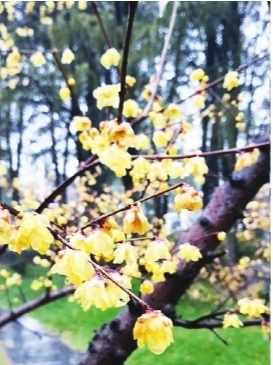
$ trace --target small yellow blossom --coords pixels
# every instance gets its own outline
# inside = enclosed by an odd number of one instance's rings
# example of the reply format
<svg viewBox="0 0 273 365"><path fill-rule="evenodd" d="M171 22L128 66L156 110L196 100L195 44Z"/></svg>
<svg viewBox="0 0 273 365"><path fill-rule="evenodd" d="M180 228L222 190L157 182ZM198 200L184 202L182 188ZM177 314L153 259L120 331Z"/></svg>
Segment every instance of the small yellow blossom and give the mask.
<svg viewBox="0 0 273 365"><path fill-rule="evenodd" d="M119 98L120 84L108 85L103 84L101 87L99 87L93 91L93 95L96 100L97 98L97 108L101 110L105 107L111 107L118 108L119 102Z"/></svg>
<svg viewBox="0 0 273 365"><path fill-rule="evenodd" d="M39 52L35 52L30 58L30 60L34 67L39 67L43 66L46 62L46 60L42 52L38 51Z"/></svg>
<svg viewBox="0 0 273 365"><path fill-rule="evenodd" d="M119 307L125 305L130 299L128 294L126 293L109 279L103 279L97 276L93 276L92 278L81 285L76 289L74 296L81 304L84 310L90 309L91 304L104 311L105 310L112 307ZM131 287L130 282L123 276L117 273L114 273L110 275L124 287L129 288Z"/></svg>
<svg viewBox="0 0 273 365"><path fill-rule="evenodd" d="M70 77L67 82L68 82L68 85L73 86L76 84L76 80L74 78Z"/></svg>
<svg viewBox="0 0 273 365"><path fill-rule="evenodd" d="M127 86L132 87L133 87L136 82L136 79L134 77L130 76L127 75L125 81Z"/></svg>
<svg viewBox="0 0 273 365"><path fill-rule="evenodd" d="M80 251L73 250L67 248L66 250L60 251L56 262L53 266L50 271L52 274L56 273L67 276L68 282L75 285L80 285L84 281L88 280L94 276L95 272L94 268L88 261L89 258L88 255Z"/></svg>
<svg viewBox="0 0 273 365"><path fill-rule="evenodd" d="M205 76L205 72L201 69L200 68L195 70L191 73L190 78L190 80L193 81L199 81Z"/></svg>
<svg viewBox="0 0 273 365"><path fill-rule="evenodd" d="M156 146L156 147L160 148L162 147L166 147L171 137L164 131L155 131L153 136L153 140Z"/></svg>
<svg viewBox="0 0 273 365"><path fill-rule="evenodd" d="M176 119L181 118L182 114L182 113L178 105L173 103L172 103L167 106L167 107L164 111L164 115L165 115L167 119L172 120Z"/></svg>
<svg viewBox="0 0 273 365"><path fill-rule="evenodd" d="M231 327L238 328L242 326L243 326L243 324L240 320L237 314L235 313L231 313L229 312L225 314L223 320L223 328L227 328Z"/></svg>
<svg viewBox="0 0 273 365"><path fill-rule="evenodd" d="M18 66L19 63L21 59L21 55L18 50L19 49L14 49L8 56L6 62L7 67L9 67L9 68Z"/></svg>
<svg viewBox="0 0 273 365"><path fill-rule="evenodd" d="M138 205L134 206L131 207L126 214L124 218L123 225L124 233L128 234L131 233L137 233L141 235L145 234L145 233L151 229L151 225L149 223L147 218L142 211L140 203Z"/></svg>
<svg viewBox="0 0 273 365"><path fill-rule="evenodd" d="M164 352L169 345L173 342L173 336L172 331L173 325L172 321L168 318L160 311L148 311L144 314L138 318L133 330L133 335L135 340L137 340L137 344L140 348L146 344L150 351L156 354L160 354Z"/></svg>
<svg viewBox="0 0 273 365"><path fill-rule="evenodd" d="M205 104L206 98L205 96L201 94L197 94L192 97L192 100L193 104L196 108L203 109L205 108Z"/></svg>
<svg viewBox="0 0 273 365"><path fill-rule="evenodd" d="M149 173L148 172L147 177L151 182L155 182L157 180L161 181L165 181L168 179L168 175L161 162L157 161L156 161L152 163L151 166Z"/></svg>
<svg viewBox="0 0 273 365"><path fill-rule="evenodd" d="M234 71L230 72L228 72L225 76L223 86L223 88L227 89L229 91L233 89L234 88L239 86L239 76L238 72Z"/></svg>
<svg viewBox="0 0 273 365"><path fill-rule="evenodd" d="M126 169L129 169L131 166L131 155L127 152L118 147L116 144L112 144L107 150L105 150L99 155L101 163L107 166L112 170L114 171L117 177L121 177L125 175L126 175Z"/></svg>
<svg viewBox="0 0 273 365"><path fill-rule="evenodd" d="M217 239L220 241L224 241L225 240L227 235L226 236L226 232L222 232L224 231L220 232L217 234Z"/></svg>
<svg viewBox="0 0 273 365"><path fill-rule="evenodd" d="M148 137L144 134L139 134L135 136L135 148L138 150L146 150L150 148L150 141Z"/></svg>
<svg viewBox="0 0 273 365"><path fill-rule="evenodd" d="M54 240L52 235L46 226L49 226L49 221L45 215L40 215L34 212L27 212L22 214L20 221L18 220L19 224L19 228L17 232L16 236L13 241L10 245L10 250L15 252L20 253L31 246L35 250L42 254L46 253L50 245Z"/></svg>
<svg viewBox="0 0 273 365"><path fill-rule="evenodd" d="M265 304L264 306L264 300L251 298L246 298L239 300L238 303L240 313L248 315L249 317L258 318L264 313L268 313L269 309Z"/></svg>
<svg viewBox="0 0 273 365"><path fill-rule="evenodd" d="M257 162L258 159L260 154L259 150L256 148L255 147L252 151L246 152L243 153L238 156L235 166L235 171L239 171L246 167L248 167Z"/></svg>
<svg viewBox="0 0 273 365"><path fill-rule="evenodd" d="M61 63L64 64L70 64L75 58L75 56L73 52L69 49L65 49L62 54Z"/></svg>
<svg viewBox="0 0 273 365"><path fill-rule="evenodd" d="M108 69L112 66L118 66L121 58L120 53L114 48L109 48L101 57L100 62L104 68Z"/></svg>
<svg viewBox="0 0 273 365"><path fill-rule="evenodd" d="M146 262L155 261L157 261L163 259L170 260L171 256L165 241L164 239L159 239L158 237L158 239L151 241L148 245L145 251L145 258Z"/></svg>
<svg viewBox="0 0 273 365"><path fill-rule="evenodd" d="M129 243L122 243L118 245L114 253L115 258L113 262L114 263L120 264L124 262L125 262L128 264L134 263L137 261L138 257L138 253L136 248Z"/></svg>
<svg viewBox="0 0 273 365"><path fill-rule="evenodd" d="M89 247L90 247L90 253L98 257L102 256L107 257L113 255L114 247L114 242L112 238L107 234L100 229L96 229L90 233L87 238L87 242Z"/></svg>
<svg viewBox="0 0 273 365"><path fill-rule="evenodd" d="M71 128L76 132L81 132L87 130L89 130L91 127L91 121L88 117L82 116L75 116L71 124Z"/></svg>
<svg viewBox="0 0 273 365"><path fill-rule="evenodd" d="M149 118L150 118L154 126L154 127L158 128L162 128L166 127L167 123L167 120L164 114L163 113L159 113L152 111L149 114Z"/></svg>
<svg viewBox="0 0 273 365"><path fill-rule="evenodd" d="M69 99L70 97L70 92L69 88L65 87L62 87L59 92L59 97L60 95L61 100L65 101Z"/></svg>
<svg viewBox="0 0 273 365"><path fill-rule="evenodd" d="M149 294L153 293L154 289L154 286L152 282L148 280L144 280L140 286L140 290L141 294Z"/></svg>
<svg viewBox="0 0 273 365"><path fill-rule="evenodd" d="M194 246L189 243L184 243L186 244L181 244L179 247L178 256L179 258L184 260L187 262L192 261L196 262L203 257L198 247Z"/></svg>
<svg viewBox="0 0 273 365"><path fill-rule="evenodd" d="M123 111L123 115L127 118L134 118L140 115L141 114L141 110L139 107L137 102L131 99L129 99L124 102Z"/></svg>
<svg viewBox="0 0 273 365"><path fill-rule="evenodd" d="M203 206L203 202L201 197L199 194L193 187L189 186L182 186L178 191L178 193L175 198L174 201L174 210L179 213L182 209L186 209L190 211L200 210Z"/></svg>

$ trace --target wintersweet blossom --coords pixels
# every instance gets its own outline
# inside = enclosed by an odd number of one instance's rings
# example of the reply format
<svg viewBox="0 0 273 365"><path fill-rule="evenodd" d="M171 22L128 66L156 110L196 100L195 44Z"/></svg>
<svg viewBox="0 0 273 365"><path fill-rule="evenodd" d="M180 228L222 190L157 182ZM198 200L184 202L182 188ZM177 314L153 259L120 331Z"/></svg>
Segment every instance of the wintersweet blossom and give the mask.
<svg viewBox="0 0 273 365"><path fill-rule="evenodd" d="M160 354L164 352L169 345L173 342L173 336L172 332L173 324L171 320L167 317L160 311L148 311L137 319L136 323L133 330L133 335L135 340L137 340L137 344L140 348L146 344L150 351L156 354Z"/></svg>

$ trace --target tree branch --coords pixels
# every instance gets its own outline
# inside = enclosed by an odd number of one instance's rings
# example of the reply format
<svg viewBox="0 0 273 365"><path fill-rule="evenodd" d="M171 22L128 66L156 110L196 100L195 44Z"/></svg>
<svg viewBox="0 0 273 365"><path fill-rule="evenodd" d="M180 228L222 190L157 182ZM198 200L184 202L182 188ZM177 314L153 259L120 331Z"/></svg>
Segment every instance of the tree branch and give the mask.
<svg viewBox="0 0 273 365"><path fill-rule="evenodd" d="M121 70L121 81L120 79L121 86L119 94L119 99L120 97L119 103L117 119L118 123L122 123L122 116L123 106L125 98L126 92L126 82L127 66L129 55L129 49L133 26L135 14L137 8L138 2L136 1L129 1L129 11L127 27L125 37L123 50L123 54Z"/></svg>
<svg viewBox="0 0 273 365"><path fill-rule="evenodd" d="M0 328L7 324L8 323L15 320L16 319L27 313L44 305L66 296L74 292L75 288L74 286L68 286L63 288L62 288L39 297L27 302L11 311L0 316Z"/></svg>
<svg viewBox="0 0 273 365"><path fill-rule="evenodd" d="M183 242L193 241L198 237L205 237L196 243L196 246L204 253L214 251L217 247L219 243L215 235L206 237L208 233L218 231L228 231L236 221L239 212L241 212L262 186L269 181L270 162L269 161L269 148L263 148L257 163L239 172L234 172L231 179L221 186L216 189L201 216L192 226L188 232L183 238ZM133 339L132 331L137 318L137 314L132 313L129 308L125 308L117 317L97 331L96 335L90 344L87 353L82 357L81 365L122 365L128 357L137 347L136 343ZM175 306L181 296L183 296L191 285L204 264L203 259L196 263L181 261L175 274L168 275L165 281L155 285L155 290L151 295L147 295L142 298L152 308L164 311L167 306ZM240 184L236 183L240 180ZM116 323L114 327L112 323Z"/></svg>

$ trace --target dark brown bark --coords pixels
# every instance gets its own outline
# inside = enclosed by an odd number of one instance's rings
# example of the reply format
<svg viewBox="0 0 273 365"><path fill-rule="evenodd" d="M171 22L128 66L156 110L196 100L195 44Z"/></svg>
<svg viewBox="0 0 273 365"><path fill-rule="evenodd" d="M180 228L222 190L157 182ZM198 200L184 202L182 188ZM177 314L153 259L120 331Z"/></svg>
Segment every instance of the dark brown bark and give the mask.
<svg viewBox="0 0 273 365"><path fill-rule="evenodd" d="M205 257L218 246L218 241L215 235L207 237L204 236L216 231L228 231L240 216L247 203L253 198L261 187L269 181L269 147L264 147L261 151L260 157L257 163L248 168L243 169L241 172L234 172L230 180L216 189L201 216L179 243L192 241L202 237L197 243L202 252ZM109 323L102 326L96 333L93 339L90 343L88 350L81 360L80 365L122 365L124 362L137 347L132 335L133 328L138 315L137 310L134 311L131 304ZM189 263L181 262L176 273L172 275L168 275L165 282L156 284L154 293L143 298L152 308L161 310L167 313L168 309L174 306L191 285L198 274L201 268L207 262L207 258L195 263Z"/></svg>

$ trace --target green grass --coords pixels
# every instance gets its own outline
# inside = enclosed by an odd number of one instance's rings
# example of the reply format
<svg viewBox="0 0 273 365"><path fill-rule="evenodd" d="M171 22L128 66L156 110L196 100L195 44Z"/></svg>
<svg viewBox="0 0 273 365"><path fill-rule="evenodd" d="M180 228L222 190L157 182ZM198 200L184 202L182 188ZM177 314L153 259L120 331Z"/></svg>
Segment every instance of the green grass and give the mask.
<svg viewBox="0 0 273 365"><path fill-rule="evenodd" d="M264 340L258 328L228 329L218 329L217 332L229 343L226 347L213 333L208 330L189 330L181 328L174 328L174 335L175 343L168 348L162 355L158 356L151 353L146 349L139 349L133 353L126 363L126 365L153 365L157 361L162 365L266 365L270 364L269 342ZM60 300L38 309L28 314L35 318L52 330L57 333L72 347L78 350L82 351L86 350L88 343L92 337L95 330L115 316L118 311L117 309L113 309L103 312L95 308L88 311L84 312L79 305L69 302L66 297ZM211 303L193 300L185 297L180 302L176 311L186 319L193 319L210 311L212 307ZM35 275L42 275L45 271L31 265L22 287L27 299L37 296L37 292L30 291L29 285ZM54 280L57 285L62 285L64 279L56 275ZM0 304L7 307L7 302L0 295ZM19 297L14 289L11 294Z"/></svg>

